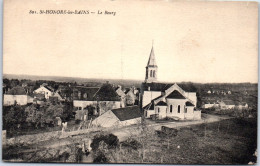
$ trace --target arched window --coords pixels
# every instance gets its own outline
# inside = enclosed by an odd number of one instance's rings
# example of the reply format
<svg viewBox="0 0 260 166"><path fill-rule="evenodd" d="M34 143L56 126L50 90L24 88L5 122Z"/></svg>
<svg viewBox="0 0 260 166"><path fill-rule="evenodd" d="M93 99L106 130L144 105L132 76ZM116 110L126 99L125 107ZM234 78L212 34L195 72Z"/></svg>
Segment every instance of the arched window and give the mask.
<svg viewBox="0 0 260 166"><path fill-rule="evenodd" d="M153 74L151 69L150 72L150 77L152 77L152 73Z"/></svg>
<svg viewBox="0 0 260 166"><path fill-rule="evenodd" d="M178 105L178 113L180 113L180 105Z"/></svg>
<svg viewBox="0 0 260 166"><path fill-rule="evenodd" d="M170 105L170 113L172 113L172 105Z"/></svg>
<svg viewBox="0 0 260 166"><path fill-rule="evenodd" d="M160 108L158 108L158 115L160 112Z"/></svg>
<svg viewBox="0 0 260 166"><path fill-rule="evenodd" d="M148 78L148 70L146 70L146 78Z"/></svg>
<svg viewBox="0 0 260 166"><path fill-rule="evenodd" d="M153 77L155 77L155 69L153 72Z"/></svg>

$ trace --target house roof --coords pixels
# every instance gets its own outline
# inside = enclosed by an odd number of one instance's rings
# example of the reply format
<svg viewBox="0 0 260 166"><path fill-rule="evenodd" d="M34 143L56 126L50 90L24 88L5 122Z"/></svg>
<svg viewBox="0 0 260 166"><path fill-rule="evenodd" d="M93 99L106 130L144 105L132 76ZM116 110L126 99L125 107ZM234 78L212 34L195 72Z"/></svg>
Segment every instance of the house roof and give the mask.
<svg viewBox="0 0 260 166"><path fill-rule="evenodd" d="M181 93L176 90L173 91L173 92L169 94L166 98L177 99L186 99Z"/></svg>
<svg viewBox="0 0 260 166"><path fill-rule="evenodd" d="M188 100L185 104L185 106L193 106L195 105L190 102Z"/></svg>
<svg viewBox="0 0 260 166"><path fill-rule="evenodd" d="M97 87L92 87L76 86L78 87L74 87L73 90L73 99L76 100L81 100L92 101L94 100L94 96L98 91L101 88Z"/></svg>
<svg viewBox="0 0 260 166"><path fill-rule="evenodd" d="M143 83L142 85L142 89L147 92L150 87L150 91L159 91L163 92L168 89L173 85L175 84L173 83L157 83L151 82L153 83ZM182 83L178 84L180 83L176 84L185 91L188 92L196 92L197 90L195 86L191 83Z"/></svg>
<svg viewBox="0 0 260 166"><path fill-rule="evenodd" d="M40 93L34 93L32 94L33 98L35 98L39 100L44 100L45 99L45 95Z"/></svg>
<svg viewBox="0 0 260 166"><path fill-rule="evenodd" d="M141 117L141 111L139 106L132 106L130 107L120 108L111 110L120 121L123 121L137 118Z"/></svg>
<svg viewBox="0 0 260 166"><path fill-rule="evenodd" d="M163 101L158 102L156 105L159 106L167 106L167 103Z"/></svg>
<svg viewBox="0 0 260 166"><path fill-rule="evenodd" d="M120 97L116 92L112 85L107 83L108 84L103 84L102 86L97 92L94 96L93 98L96 100L103 101L120 101Z"/></svg>
<svg viewBox="0 0 260 166"><path fill-rule="evenodd" d="M154 53L153 47L152 47L149 58L147 65L147 67L157 67L157 66Z"/></svg>
<svg viewBox="0 0 260 166"><path fill-rule="evenodd" d="M7 92L6 94L15 95L26 95L26 92L24 88L20 86L17 86L8 91Z"/></svg>

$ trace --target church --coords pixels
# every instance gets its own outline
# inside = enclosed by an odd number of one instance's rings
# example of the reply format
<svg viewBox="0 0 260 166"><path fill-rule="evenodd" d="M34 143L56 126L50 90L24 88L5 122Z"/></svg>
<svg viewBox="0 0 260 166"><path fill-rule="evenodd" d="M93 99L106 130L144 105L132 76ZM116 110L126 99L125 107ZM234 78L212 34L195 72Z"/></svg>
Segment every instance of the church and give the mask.
<svg viewBox="0 0 260 166"><path fill-rule="evenodd" d="M197 103L196 88L189 86L185 84L167 83L163 83L157 82L158 67L156 63L154 51L153 47L152 47L149 58L146 68L145 80L141 86L141 93L140 102L145 118L150 118L155 115L159 119L171 118L175 119L186 120L184 119L192 120L196 120L201 119L201 111L196 108Z"/></svg>

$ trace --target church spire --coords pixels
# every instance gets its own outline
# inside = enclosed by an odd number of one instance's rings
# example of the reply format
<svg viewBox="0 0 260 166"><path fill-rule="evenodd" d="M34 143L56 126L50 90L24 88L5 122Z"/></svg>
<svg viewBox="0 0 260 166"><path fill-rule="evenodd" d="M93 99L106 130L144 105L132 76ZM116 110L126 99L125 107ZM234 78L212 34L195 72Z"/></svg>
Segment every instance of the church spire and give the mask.
<svg viewBox="0 0 260 166"><path fill-rule="evenodd" d="M147 68L149 66L153 67L151 66L157 66L155 58L153 46L152 45L151 53L150 51L150 56L147 64Z"/></svg>
<svg viewBox="0 0 260 166"><path fill-rule="evenodd" d="M155 58L153 46L152 47L149 58L146 68L146 73L145 82L147 83L156 82L157 80L157 69L158 69Z"/></svg>

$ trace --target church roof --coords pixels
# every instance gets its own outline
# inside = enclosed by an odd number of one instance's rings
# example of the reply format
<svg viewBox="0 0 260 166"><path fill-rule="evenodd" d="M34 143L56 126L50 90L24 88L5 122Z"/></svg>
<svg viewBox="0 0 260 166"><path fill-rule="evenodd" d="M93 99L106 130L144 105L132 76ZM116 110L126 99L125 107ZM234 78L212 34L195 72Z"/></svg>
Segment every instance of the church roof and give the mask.
<svg viewBox="0 0 260 166"><path fill-rule="evenodd" d="M147 64L147 68L148 66L151 67L157 67L157 66L154 53L153 47L152 47L149 59Z"/></svg>
<svg viewBox="0 0 260 166"><path fill-rule="evenodd" d="M154 102L150 102L150 103L143 107L144 110L154 110Z"/></svg>
<svg viewBox="0 0 260 166"><path fill-rule="evenodd" d="M158 106L167 106L167 103L163 102L165 101L161 101L156 104Z"/></svg>
<svg viewBox="0 0 260 166"><path fill-rule="evenodd" d="M193 106L195 105L188 101L184 104L187 106Z"/></svg>
<svg viewBox="0 0 260 166"><path fill-rule="evenodd" d="M169 88L173 85L175 84L173 83L157 83L151 82L153 83L144 83L143 82L142 87L144 91L148 91L149 88L147 87L150 87L150 91L159 91L163 92ZM195 86L191 83L182 83L178 84L180 83L176 84L185 91L188 92L196 92L197 90Z"/></svg>
<svg viewBox="0 0 260 166"><path fill-rule="evenodd" d="M176 90L173 91L173 92L169 94L166 98L177 99L186 99L181 93Z"/></svg>

